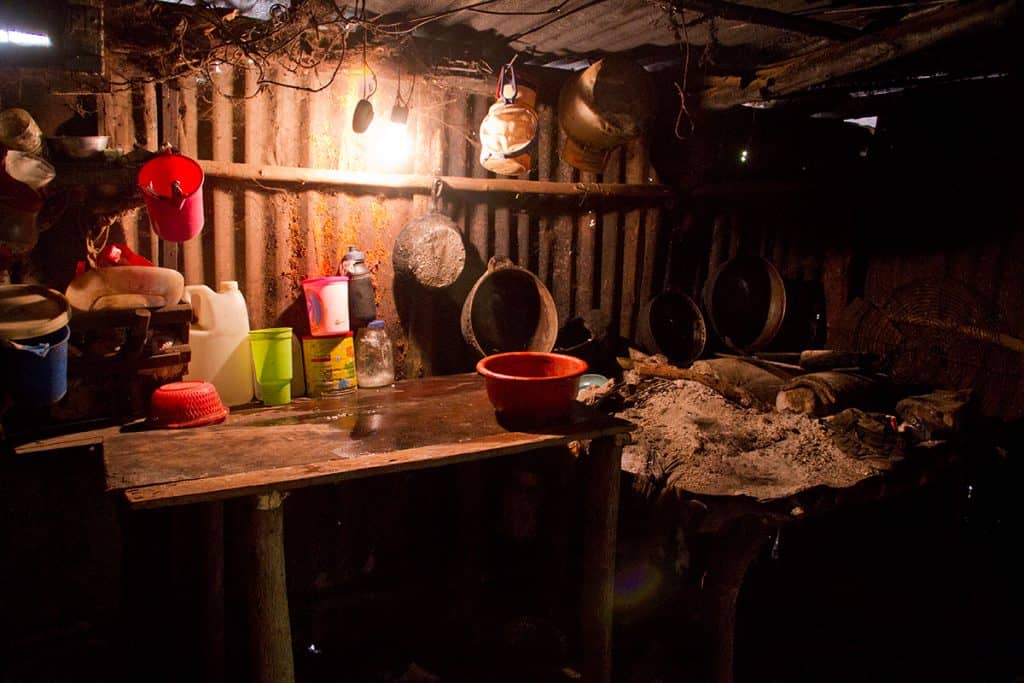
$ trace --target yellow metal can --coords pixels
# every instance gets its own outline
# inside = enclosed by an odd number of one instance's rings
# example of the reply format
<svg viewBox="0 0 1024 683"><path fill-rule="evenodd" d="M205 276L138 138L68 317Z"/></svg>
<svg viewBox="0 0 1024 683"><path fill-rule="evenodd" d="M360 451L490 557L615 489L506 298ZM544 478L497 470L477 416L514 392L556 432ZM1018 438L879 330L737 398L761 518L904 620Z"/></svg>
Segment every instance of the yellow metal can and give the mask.
<svg viewBox="0 0 1024 683"><path fill-rule="evenodd" d="M350 331L339 335L324 337L303 336L302 340L304 369L306 378L307 394L312 397L328 396L352 390L357 387L354 352L353 335Z"/></svg>

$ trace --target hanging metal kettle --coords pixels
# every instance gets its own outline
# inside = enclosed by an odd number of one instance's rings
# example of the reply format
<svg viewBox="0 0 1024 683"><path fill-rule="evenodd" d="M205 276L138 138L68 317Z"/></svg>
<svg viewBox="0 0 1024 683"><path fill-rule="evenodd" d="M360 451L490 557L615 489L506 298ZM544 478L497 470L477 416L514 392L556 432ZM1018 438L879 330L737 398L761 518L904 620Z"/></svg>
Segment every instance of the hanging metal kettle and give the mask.
<svg viewBox="0 0 1024 683"><path fill-rule="evenodd" d="M518 84L512 62L501 67L496 94L497 101L490 107L480 126L479 137L481 143L480 164L488 170L501 175L519 175L529 172L531 165L531 146L536 138L538 127L538 117L534 107L536 94L532 89Z"/></svg>

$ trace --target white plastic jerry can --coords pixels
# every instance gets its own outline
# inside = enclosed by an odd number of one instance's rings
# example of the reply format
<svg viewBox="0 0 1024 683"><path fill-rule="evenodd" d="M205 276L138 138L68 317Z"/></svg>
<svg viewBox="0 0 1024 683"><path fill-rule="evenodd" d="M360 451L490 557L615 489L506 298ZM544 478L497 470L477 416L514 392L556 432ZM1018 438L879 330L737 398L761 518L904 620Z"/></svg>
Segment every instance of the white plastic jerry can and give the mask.
<svg viewBox="0 0 1024 683"><path fill-rule="evenodd" d="M250 403L253 398L253 382L248 313L245 300L236 281L222 281L216 293L205 285L190 285L185 287L184 300L192 305L195 321L190 328L189 339L191 358L185 379L210 381L215 387L223 403L229 407Z"/></svg>

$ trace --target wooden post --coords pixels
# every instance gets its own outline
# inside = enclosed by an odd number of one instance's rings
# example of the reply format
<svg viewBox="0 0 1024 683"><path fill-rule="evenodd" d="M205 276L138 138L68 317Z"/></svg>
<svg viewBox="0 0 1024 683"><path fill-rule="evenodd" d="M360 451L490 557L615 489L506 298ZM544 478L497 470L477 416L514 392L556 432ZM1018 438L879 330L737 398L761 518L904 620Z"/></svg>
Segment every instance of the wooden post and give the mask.
<svg viewBox="0 0 1024 683"><path fill-rule="evenodd" d="M643 211L637 207L625 213L623 242L621 250L623 255L620 319L619 329L620 335L633 340L635 329L634 325L638 301L640 273L642 267L639 262L640 254L639 248L641 223ZM643 184L647 161L642 139L629 142L625 149L625 179L627 183Z"/></svg>
<svg viewBox="0 0 1024 683"><path fill-rule="evenodd" d="M560 212L553 222L553 241L551 254L552 280L549 287L557 309L559 327L563 326L573 313L573 284L574 280L573 253L576 242L574 234L575 223L574 216ZM555 172L558 181L567 184L572 183L576 170L564 162L559 162L556 167ZM558 149L563 148L566 135L559 127L558 140Z"/></svg>
<svg viewBox="0 0 1024 683"><path fill-rule="evenodd" d="M605 210L602 216L601 241L600 308L610 319L610 330L618 329L618 322L620 315L618 301L620 279L619 262L621 213L617 211ZM623 149L621 146L612 151L601 178L604 183L619 183L623 176Z"/></svg>
<svg viewBox="0 0 1024 683"><path fill-rule="evenodd" d="M607 683L611 681L612 624L614 593L614 578L622 445L619 437L607 437L593 440L583 461L583 503L584 507L583 578L581 601L581 615L582 679L588 683Z"/></svg>
<svg viewBox="0 0 1024 683"><path fill-rule="evenodd" d="M294 679L294 667L285 575L285 559L284 555L282 493L272 492L251 498L246 508L247 517L248 555L245 570L246 607L249 635L251 679L260 683L292 683Z"/></svg>
<svg viewBox="0 0 1024 683"><path fill-rule="evenodd" d="M198 505L198 537L201 541L201 576L203 580L203 594L201 598L201 612L203 635L201 650L203 666L203 681L210 683L223 683L225 676L224 662L225 654L224 569L224 506L221 500Z"/></svg>
<svg viewBox="0 0 1024 683"><path fill-rule="evenodd" d="M466 203L469 218L467 235L469 244L476 252L483 263L487 262L489 257L492 253L489 247L489 227L488 206L486 197L480 197ZM486 114L489 104L488 98L481 96L471 97L472 113L469 123L471 130L475 129ZM470 166L470 175L477 179L486 179L489 175L487 169L480 164L474 150L473 157L469 160Z"/></svg>
<svg viewBox="0 0 1024 683"><path fill-rule="evenodd" d="M737 602L742 585L750 565L769 539L769 530L761 519L748 518L738 521L734 528L726 531L720 539L714 543L709 559L707 574L703 586L703 615L706 621L707 650L710 654L710 670L700 679L718 683L732 683L734 676L734 651Z"/></svg>
<svg viewBox="0 0 1024 683"><path fill-rule="evenodd" d="M594 297L594 288L595 270L597 258L597 215L593 210L579 213L577 220L577 247L575 251L576 270L575 315L582 315L595 308ZM580 172L580 182L589 183L597 183L596 173Z"/></svg>

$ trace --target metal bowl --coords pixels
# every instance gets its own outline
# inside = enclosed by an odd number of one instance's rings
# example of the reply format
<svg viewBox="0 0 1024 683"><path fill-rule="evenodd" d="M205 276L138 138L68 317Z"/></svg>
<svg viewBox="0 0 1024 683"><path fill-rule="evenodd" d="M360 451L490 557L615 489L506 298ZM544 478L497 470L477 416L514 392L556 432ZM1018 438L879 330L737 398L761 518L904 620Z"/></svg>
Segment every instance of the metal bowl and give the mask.
<svg viewBox="0 0 1024 683"><path fill-rule="evenodd" d="M105 151L110 141L110 136L62 136L48 139L51 146L51 152L58 156L79 159L87 158Z"/></svg>

